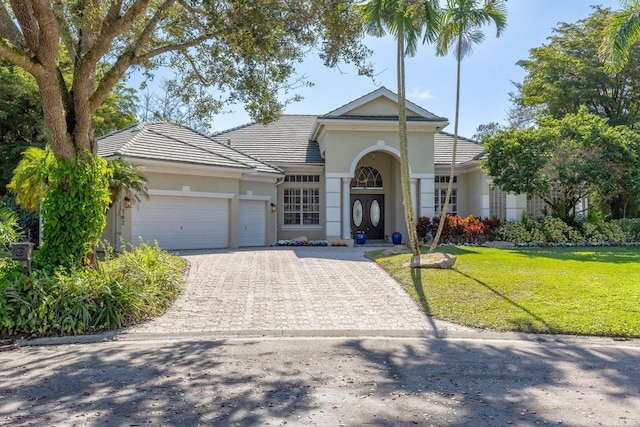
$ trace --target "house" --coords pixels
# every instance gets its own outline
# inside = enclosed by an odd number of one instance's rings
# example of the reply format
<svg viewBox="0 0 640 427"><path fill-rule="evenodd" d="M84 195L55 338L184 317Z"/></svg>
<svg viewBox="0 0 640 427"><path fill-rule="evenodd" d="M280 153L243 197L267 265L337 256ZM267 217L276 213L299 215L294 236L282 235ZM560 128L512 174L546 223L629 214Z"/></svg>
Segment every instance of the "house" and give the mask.
<svg viewBox="0 0 640 427"><path fill-rule="evenodd" d="M190 129L167 123L144 123L107 135L98 141L100 154L108 159L120 157L144 167L150 198L132 206L126 199L119 201L110 212L104 237L115 244L120 240L136 243L139 236L146 241L156 240L165 249L221 248L269 245L277 239L290 239L304 235L308 240L351 241L355 232L364 231L369 239L387 240L396 229L406 236L400 178L397 95L383 87L324 115L285 115L270 125L249 124L207 137ZM415 216L438 216L444 203L452 152L453 136L442 131L449 121L408 101L407 108L410 180ZM519 218L527 206L526 196L509 195L490 189L490 179L479 167L478 159L483 155L482 146L462 136L458 141L455 178L450 212L465 216Z"/></svg>

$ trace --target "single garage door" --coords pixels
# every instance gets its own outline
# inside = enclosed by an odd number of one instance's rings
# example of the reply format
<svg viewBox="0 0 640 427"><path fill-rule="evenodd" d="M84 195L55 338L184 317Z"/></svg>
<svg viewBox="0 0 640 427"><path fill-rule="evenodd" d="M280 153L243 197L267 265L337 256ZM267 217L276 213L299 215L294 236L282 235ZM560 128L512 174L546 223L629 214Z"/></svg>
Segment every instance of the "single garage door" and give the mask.
<svg viewBox="0 0 640 427"><path fill-rule="evenodd" d="M239 247L258 246L266 246L266 202L262 201L246 200L239 200Z"/></svg>
<svg viewBox="0 0 640 427"><path fill-rule="evenodd" d="M164 249L188 249L221 248L228 247L228 199L186 197L178 196L151 196L148 200L144 200L132 209L132 237L134 243L138 241L138 236L149 242L157 240L160 247Z"/></svg>

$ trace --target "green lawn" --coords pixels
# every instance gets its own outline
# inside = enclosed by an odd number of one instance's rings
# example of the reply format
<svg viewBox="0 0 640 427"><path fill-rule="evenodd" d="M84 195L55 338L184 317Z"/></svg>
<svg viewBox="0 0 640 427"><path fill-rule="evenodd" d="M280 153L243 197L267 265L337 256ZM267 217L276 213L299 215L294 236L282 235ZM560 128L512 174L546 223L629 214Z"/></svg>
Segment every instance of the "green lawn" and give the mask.
<svg viewBox="0 0 640 427"><path fill-rule="evenodd" d="M446 247L443 251L454 255L458 258L453 270L413 269L402 266L409 261L409 254L380 257L381 251L375 251L368 254L400 282L411 296L421 303L426 313L435 317L465 325L495 330L625 337L640 337L640 247L572 248L528 248L509 250L478 247Z"/></svg>

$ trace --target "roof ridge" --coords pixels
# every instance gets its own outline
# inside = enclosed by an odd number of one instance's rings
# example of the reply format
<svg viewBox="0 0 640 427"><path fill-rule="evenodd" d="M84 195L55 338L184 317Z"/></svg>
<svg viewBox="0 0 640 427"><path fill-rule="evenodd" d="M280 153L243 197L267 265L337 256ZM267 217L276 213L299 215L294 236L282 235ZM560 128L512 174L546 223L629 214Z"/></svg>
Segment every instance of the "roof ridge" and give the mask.
<svg viewBox="0 0 640 427"><path fill-rule="evenodd" d="M474 139L459 135L457 136L460 140L461 139L468 141L477 145L483 145L478 141L474 140ZM448 136L454 137L454 134L452 133L441 130L437 132L439 133Z"/></svg>
<svg viewBox="0 0 640 427"><path fill-rule="evenodd" d="M121 156L125 155L124 150L134 143L140 136L142 134L149 130L147 122L140 122L135 125L131 126L131 128L138 128L137 132L117 150L114 152Z"/></svg>

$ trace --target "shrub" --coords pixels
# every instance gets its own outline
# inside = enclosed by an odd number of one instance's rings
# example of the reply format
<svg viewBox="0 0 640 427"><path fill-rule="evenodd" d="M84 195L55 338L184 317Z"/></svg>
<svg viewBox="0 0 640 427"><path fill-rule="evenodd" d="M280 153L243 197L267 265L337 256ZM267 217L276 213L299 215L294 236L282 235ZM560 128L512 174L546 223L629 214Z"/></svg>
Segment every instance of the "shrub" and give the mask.
<svg viewBox="0 0 640 427"><path fill-rule="evenodd" d="M500 224L500 220L496 218L484 218L482 220L471 215L463 219L457 215L450 215L446 217L441 236L441 243L448 243L460 244L469 243L478 243L483 242L489 239L495 239ZM432 238L436 234L440 219L439 217L434 217L432 221L429 217L419 217L416 226L416 231L419 239L424 240L430 235Z"/></svg>
<svg viewBox="0 0 640 427"><path fill-rule="evenodd" d="M9 250L12 244L18 241L21 236L21 228L18 223L18 215L13 211L4 206L0 202L0 251Z"/></svg>
<svg viewBox="0 0 640 427"><path fill-rule="evenodd" d="M551 216L546 216L542 222L543 231L546 242L565 243L577 243L583 240L582 236L579 232L559 218Z"/></svg>
<svg viewBox="0 0 640 427"><path fill-rule="evenodd" d="M619 223L615 221L607 222L601 219L591 221L586 221L581 224L582 230L583 240L587 242L619 242L627 240L623 231Z"/></svg>
<svg viewBox="0 0 640 427"><path fill-rule="evenodd" d="M431 232L432 228L432 223L430 217L423 216L418 218L416 225L416 230L417 236L419 240L424 241ZM431 235L433 236L435 233ZM437 230L437 225L436 228Z"/></svg>
<svg viewBox="0 0 640 427"><path fill-rule="evenodd" d="M617 220L611 222L618 225L624 237L624 241L636 242L640 242L640 218L629 218Z"/></svg>
<svg viewBox="0 0 640 427"><path fill-rule="evenodd" d="M0 259L0 336L37 336L77 334L121 327L161 314L177 297L184 287L183 272L185 261L158 248L141 243L140 247L126 251L120 255L101 263L97 270L79 267L68 269L59 269L50 274L42 270L34 270L30 277L22 276L18 262Z"/></svg>

